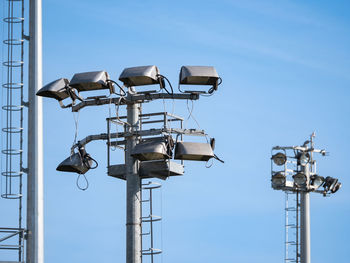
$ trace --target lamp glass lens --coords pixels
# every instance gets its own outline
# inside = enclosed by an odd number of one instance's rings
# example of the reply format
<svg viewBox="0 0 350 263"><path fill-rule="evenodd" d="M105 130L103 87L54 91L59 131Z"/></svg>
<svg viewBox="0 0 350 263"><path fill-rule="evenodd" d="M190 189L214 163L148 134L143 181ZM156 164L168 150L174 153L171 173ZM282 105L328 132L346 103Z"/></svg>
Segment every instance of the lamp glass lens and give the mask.
<svg viewBox="0 0 350 263"><path fill-rule="evenodd" d="M323 183L324 182L324 178L320 176L316 176L313 181L312 184L316 189L320 187Z"/></svg>
<svg viewBox="0 0 350 263"><path fill-rule="evenodd" d="M286 180L285 176L281 173L278 173L274 175L273 174L272 181L273 186L280 187L284 185Z"/></svg>
<svg viewBox="0 0 350 263"><path fill-rule="evenodd" d="M272 158L275 164L280 166L285 164L286 160L286 155L280 152L278 153L275 154L275 156L274 154Z"/></svg>
<svg viewBox="0 0 350 263"><path fill-rule="evenodd" d="M294 183L298 186L304 186L306 183L307 179L305 175L306 174L301 173L297 173L299 174L294 175Z"/></svg>
<svg viewBox="0 0 350 263"><path fill-rule="evenodd" d="M305 166L309 161L309 157L305 154L303 153L300 157L299 159L300 165Z"/></svg>

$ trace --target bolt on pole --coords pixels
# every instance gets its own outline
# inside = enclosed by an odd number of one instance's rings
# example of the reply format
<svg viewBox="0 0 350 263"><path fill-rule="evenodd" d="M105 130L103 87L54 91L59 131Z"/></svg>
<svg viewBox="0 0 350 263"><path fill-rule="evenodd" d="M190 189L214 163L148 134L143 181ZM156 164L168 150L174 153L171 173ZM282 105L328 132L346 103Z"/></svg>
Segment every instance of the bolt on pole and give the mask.
<svg viewBox="0 0 350 263"><path fill-rule="evenodd" d="M126 263L141 263L142 258L141 235L141 180L139 174L139 164L137 160L130 155L132 150L138 141L135 135L134 135L127 138L126 149L125 153L127 194L126 233ZM129 126L129 132L133 132L139 130L139 118L140 104L135 103L127 105L127 119Z"/></svg>

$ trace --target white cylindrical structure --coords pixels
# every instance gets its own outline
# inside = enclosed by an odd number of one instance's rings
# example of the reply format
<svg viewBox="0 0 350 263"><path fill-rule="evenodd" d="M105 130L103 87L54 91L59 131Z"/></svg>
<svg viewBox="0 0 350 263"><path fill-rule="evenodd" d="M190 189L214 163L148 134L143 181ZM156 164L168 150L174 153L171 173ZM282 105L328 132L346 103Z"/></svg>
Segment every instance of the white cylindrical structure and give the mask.
<svg viewBox="0 0 350 263"><path fill-rule="evenodd" d="M27 191L27 232L26 255L26 263L43 263L44 261L43 208L43 140L42 107L42 98L37 96L36 93L42 86L42 7L41 0L29 0L29 67L28 71L29 75L28 86L29 86L28 95L28 168Z"/></svg>
<svg viewBox="0 0 350 263"><path fill-rule="evenodd" d="M127 209L126 216L126 263L141 263L142 258L141 230L142 230L141 223L141 180L139 174L139 164L137 160L130 155L132 150L137 142L136 136L131 136L127 138L125 157L126 169L126 186L127 196L126 205ZM130 125L128 130L131 132L139 130L139 123L140 105L135 103L127 105L127 121Z"/></svg>
<svg viewBox="0 0 350 263"><path fill-rule="evenodd" d="M300 193L300 255L301 263L311 263L310 246L310 203L309 192L305 191L304 193L304 191ZM307 177L308 184L309 184L310 178L309 168L309 164L308 164L302 168L304 173Z"/></svg>

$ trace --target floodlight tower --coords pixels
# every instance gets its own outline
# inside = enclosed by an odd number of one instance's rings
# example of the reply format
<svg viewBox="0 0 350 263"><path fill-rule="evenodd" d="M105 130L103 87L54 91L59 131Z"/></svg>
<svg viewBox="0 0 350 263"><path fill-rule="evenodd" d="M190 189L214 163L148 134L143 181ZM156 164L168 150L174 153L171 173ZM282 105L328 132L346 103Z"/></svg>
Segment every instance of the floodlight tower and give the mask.
<svg viewBox="0 0 350 263"><path fill-rule="evenodd" d="M287 246L286 249L285 262L311 263L310 246L310 200L309 198L310 192L320 193L324 196L337 192L341 188L341 184L336 178L319 176L316 172L316 161L313 156L315 152L325 156L327 151L314 148L314 142L315 132L310 136L310 140L305 141L303 145L299 146L288 146L284 147L276 146L272 148L271 167L271 180L272 188L276 190L281 190L287 193L296 193L296 224L292 226L296 229L296 240L292 241L288 240L287 230L289 225L286 222L286 245L291 244L295 245L295 258L290 257ZM286 207L287 214L290 210ZM292 177L292 180L288 180L288 177ZM323 190L318 189L323 186ZM300 219L299 217L300 210Z"/></svg>
<svg viewBox="0 0 350 263"><path fill-rule="evenodd" d="M142 178L153 178L166 179L170 176L183 175L184 171L183 160L200 161L207 161L213 158L222 161L213 153L214 147L214 140L212 139L206 143L189 142L179 141L178 138L187 135L207 137L206 133L202 130L192 129L184 129L182 125L183 119L167 112L143 114L141 110L143 103L159 99L199 100L201 94L213 94L221 83L221 79L213 67L201 66L183 66L180 71L179 93L174 93L171 83L167 78L159 73L158 66L141 66L124 69L119 78L123 86L110 79L109 74L104 71L88 72L75 74L71 80L61 78L48 84L38 91L37 95L57 99L62 108L71 108L74 113L85 107L112 104L119 106L126 105L127 116L119 116L118 110L115 117L107 119L107 133L90 135L79 141L72 147L70 156L58 165L57 170L82 174L93 168L93 163L98 163L85 151L85 146L89 143L96 140L107 140L108 154L108 175L126 181L126 201L127 205L126 218L126 263L142 263L142 255L151 255L151 262L153 263L153 255L159 254L161 250L153 248L153 238L151 237L151 247L147 250L142 250L142 222L152 222L156 221L151 213L148 221L143 221L141 205ZM124 147L125 155L125 164L114 165L110 163L110 146ZM207 91L181 91L180 85L208 85L212 87ZM80 91L109 90L109 96L92 96L85 99L81 96ZM120 125L124 128L123 132L110 133L110 123ZM139 87L147 85L159 85L160 91L152 90L140 91ZM175 150L174 159L182 161L180 163L172 161L174 146ZM170 126L169 122L180 123L178 127ZM62 103L66 99L72 102L67 104ZM176 143L171 137L176 134ZM160 124L161 128L155 128L155 124ZM146 125L153 125L150 129L146 129ZM165 80L170 87L166 87Z"/></svg>
<svg viewBox="0 0 350 263"><path fill-rule="evenodd" d="M29 36L25 35L25 0L8 0L7 16L3 20L6 24L6 36L3 43L7 49L3 64L6 69L6 76L1 87L5 89L6 101L2 108L6 115L5 119L6 123L2 129L6 142L1 152L5 156L1 174L4 179L4 191L2 188L1 197L7 199L13 199L18 200L18 227L0 227L0 250L18 251L17 260L12 262L40 263L44 262L43 241L43 184L42 125L42 102L41 98L36 97L36 93L42 85L42 37L41 0L29 0ZM24 73L25 62L24 53L25 40L29 40L28 90L25 92ZM23 199L25 198L23 188L23 177L27 173L27 180L26 203L27 207L26 222L26 227L23 226ZM27 163L24 155L24 142L28 143ZM27 137L25 137L25 128L24 121L27 117L28 123ZM28 110L28 115L24 115L26 106ZM18 238L16 244L11 243L16 238ZM24 98L28 94L28 101Z"/></svg>
<svg viewBox="0 0 350 263"><path fill-rule="evenodd" d="M43 204L44 200L43 193L43 135L42 112L42 98L36 96L36 92L42 87L42 0L30 0L29 9L29 78L28 83L29 87L28 96L28 169L27 192L27 236L26 259L26 263L44 263L44 225Z"/></svg>

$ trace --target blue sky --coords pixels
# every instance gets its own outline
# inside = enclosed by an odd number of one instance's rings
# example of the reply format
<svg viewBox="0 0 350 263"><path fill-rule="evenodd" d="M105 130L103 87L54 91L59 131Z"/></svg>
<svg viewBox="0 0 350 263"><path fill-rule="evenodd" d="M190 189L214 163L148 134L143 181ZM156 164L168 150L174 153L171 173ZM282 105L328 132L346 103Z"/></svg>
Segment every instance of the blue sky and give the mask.
<svg viewBox="0 0 350 263"><path fill-rule="evenodd" d="M216 163L208 170L203 163L186 163L186 175L165 181L156 202L163 217L162 227L158 228L158 244L165 252L156 262L204 262L238 262L242 263L265 262L282 262L284 235L284 194L270 188L270 149L276 145L294 145L303 143L312 132L316 131L316 146L327 149L331 155L317 158L319 175L338 177L343 184L343 188L333 196L325 198L317 194L311 195L311 257L313 262L322 263L330 262L347 263L350 246L350 194L348 170L350 122L349 90L350 78L350 4L346 1L144 1L43 0L43 80L44 84L61 77L71 78L75 72L107 70L112 79L117 79L124 67L155 64L176 86L181 65L214 65L224 81L216 94L208 98L202 98L194 103L194 115L203 129L216 139L216 153L225 160L225 164ZM125 182L106 176L106 147L102 141L87 145L87 151L99 161L99 168L86 173L91 187L84 193L75 187L76 176L55 171L58 163L68 156L75 132L73 114L68 110L60 109L55 101L44 99L45 201L45 258L47 262L122 262L125 258ZM84 108L80 113L78 137L105 132L105 119L109 113L109 107ZM162 101L145 104L143 112L164 111ZM175 102L175 114L187 117L188 111L185 102ZM1 201L0 205L10 210L8 203ZM189 120L188 127L196 128L196 124ZM170 112L173 103L168 102L166 106ZM124 162L120 154L115 163ZM1 216L0 224L9 220Z"/></svg>

